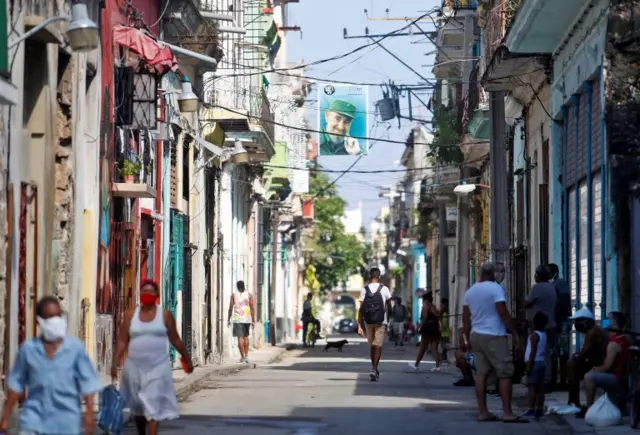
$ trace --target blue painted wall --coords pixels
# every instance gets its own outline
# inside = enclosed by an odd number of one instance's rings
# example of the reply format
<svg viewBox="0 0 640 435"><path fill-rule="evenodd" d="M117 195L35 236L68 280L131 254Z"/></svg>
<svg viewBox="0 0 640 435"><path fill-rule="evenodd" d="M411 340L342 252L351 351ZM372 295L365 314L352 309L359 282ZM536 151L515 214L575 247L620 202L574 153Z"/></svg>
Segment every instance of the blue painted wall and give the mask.
<svg viewBox="0 0 640 435"><path fill-rule="evenodd" d="M591 107L599 102L585 95L594 83L599 85L600 107L604 107L604 80L599 80L602 68L607 21L607 15L602 13L608 8L608 1L600 0L584 17L579 28L574 29L572 38L565 44L565 48L555 56L553 68L552 111L553 118L562 121L554 123L552 130L551 159L550 175L552 228L562 227L563 238L552 235L551 260L561 267L561 275L569 281L567 266L569 246L562 246L568 241L568 210L563 201L564 189L558 179L567 168L561 165L567 156L562 155L563 130L575 127L575 120L566 118L566 107L582 93L587 99L587 119L591 120ZM602 253L602 301L599 314L603 314L618 307L617 292L617 258L613 246L613 207L610 203L610 180L603 109L601 119L596 122L588 122L588 128L593 134L597 129L601 129L603 147L603 165L599 168L586 168L602 172ZM588 300L580 300L579 289L580 261L575 265L578 272L576 288L572 288L572 294L578 308L593 299L593 274L588 275L589 291ZM579 252L579 243L589 243L587 258L589 263L595 254L591 248L592 234L589 230L586 240L576 241L576 252ZM580 217L579 198L576 196L576 233L579 228ZM577 146L586 148L588 154L591 144L590 138L584 143L576 143ZM594 223L590 214L586 224L587 229L591 229ZM588 188L587 203L592 204L591 188ZM592 181L589 175L587 182Z"/></svg>

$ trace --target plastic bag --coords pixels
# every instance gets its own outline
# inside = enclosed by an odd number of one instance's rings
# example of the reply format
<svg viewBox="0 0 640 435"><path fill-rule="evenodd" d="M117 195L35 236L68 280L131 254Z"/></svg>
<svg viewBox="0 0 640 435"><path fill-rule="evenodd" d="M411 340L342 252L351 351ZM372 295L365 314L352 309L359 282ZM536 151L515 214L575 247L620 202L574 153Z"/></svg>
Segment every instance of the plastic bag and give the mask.
<svg viewBox="0 0 640 435"><path fill-rule="evenodd" d="M99 428L106 434L119 435L123 433L124 429L124 400L114 385L105 388L100 395L100 413L98 423Z"/></svg>
<svg viewBox="0 0 640 435"><path fill-rule="evenodd" d="M585 415L585 422L591 426L602 427L617 425L621 419L621 412L613 402L609 399L607 394L605 393L590 407Z"/></svg>

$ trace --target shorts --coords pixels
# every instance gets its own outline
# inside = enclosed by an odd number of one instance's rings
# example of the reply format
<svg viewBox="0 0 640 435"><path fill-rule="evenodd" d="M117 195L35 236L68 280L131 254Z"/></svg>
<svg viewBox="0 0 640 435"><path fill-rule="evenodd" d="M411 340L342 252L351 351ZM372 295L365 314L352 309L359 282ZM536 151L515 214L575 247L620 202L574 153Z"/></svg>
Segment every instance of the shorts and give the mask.
<svg viewBox="0 0 640 435"><path fill-rule="evenodd" d="M535 361L532 366L531 371L526 374L526 386L539 386L543 385L545 381L546 363L543 361Z"/></svg>
<svg viewBox="0 0 640 435"><path fill-rule="evenodd" d="M248 323L233 323L232 326L232 333L233 337L248 337L250 334L250 324Z"/></svg>
<svg viewBox="0 0 640 435"><path fill-rule="evenodd" d="M373 346L382 347L384 340L386 328L386 324L366 324L366 330L368 345Z"/></svg>
<svg viewBox="0 0 640 435"><path fill-rule="evenodd" d="M620 387L620 382L616 376L612 373L596 372L588 372L584 377L585 381L591 382L596 388L600 388L608 392L613 392L617 391Z"/></svg>
<svg viewBox="0 0 640 435"><path fill-rule="evenodd" d="M472 332L470 339L473 350L476 369L477 374L487 376L494 371L498 379L512 378L514 374L514 366L509 345L507 336L499 336L480 334Z"/></svg>

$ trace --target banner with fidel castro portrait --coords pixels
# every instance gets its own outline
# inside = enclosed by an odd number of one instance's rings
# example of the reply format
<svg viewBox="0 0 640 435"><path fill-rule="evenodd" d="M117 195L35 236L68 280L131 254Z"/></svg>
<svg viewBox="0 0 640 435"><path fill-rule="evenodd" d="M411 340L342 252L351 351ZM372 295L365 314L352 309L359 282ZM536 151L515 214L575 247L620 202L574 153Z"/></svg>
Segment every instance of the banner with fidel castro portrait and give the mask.
<svg viewBox="0 0 640 435"><path fill-rule="evenodd" d="M319 156L326 156L367 155L368 151L368 86L341 84L320 84L318 88L319 146Z"/></svg>

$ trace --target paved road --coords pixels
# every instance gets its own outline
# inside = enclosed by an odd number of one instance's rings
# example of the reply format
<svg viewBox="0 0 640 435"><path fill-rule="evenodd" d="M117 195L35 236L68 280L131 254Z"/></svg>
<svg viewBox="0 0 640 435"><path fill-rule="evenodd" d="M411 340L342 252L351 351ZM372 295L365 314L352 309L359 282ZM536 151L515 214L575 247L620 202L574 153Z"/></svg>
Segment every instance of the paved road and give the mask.
<svg viewBox="0 0 640 435"><path fill-rule="evenodd" d="M471 389L453 387L451 383L457 379L454 367L448 368L439 373L431 373L427 370L434 364L425 361L420 372L411 372L408 362L414 358L417 349L412 346L399 351L390 346L386 346L381 367L381 380L376 383L370 382L367 374L369 367L366 344L360 342L347 345L342 353L335 351L325 353L319 348L289 356L277 364L244 371L228 377L207 382L185 402L181 404L183 417L179 420L165 423L161 429L162 434L187 434L208 433L236 435L323 435L408 433L449 434L536 435L554 432L568 434L568 428L534 422L527 424L477 423L474 393ZM499 399L490 398L490 407L500 415Z"/></svg>

